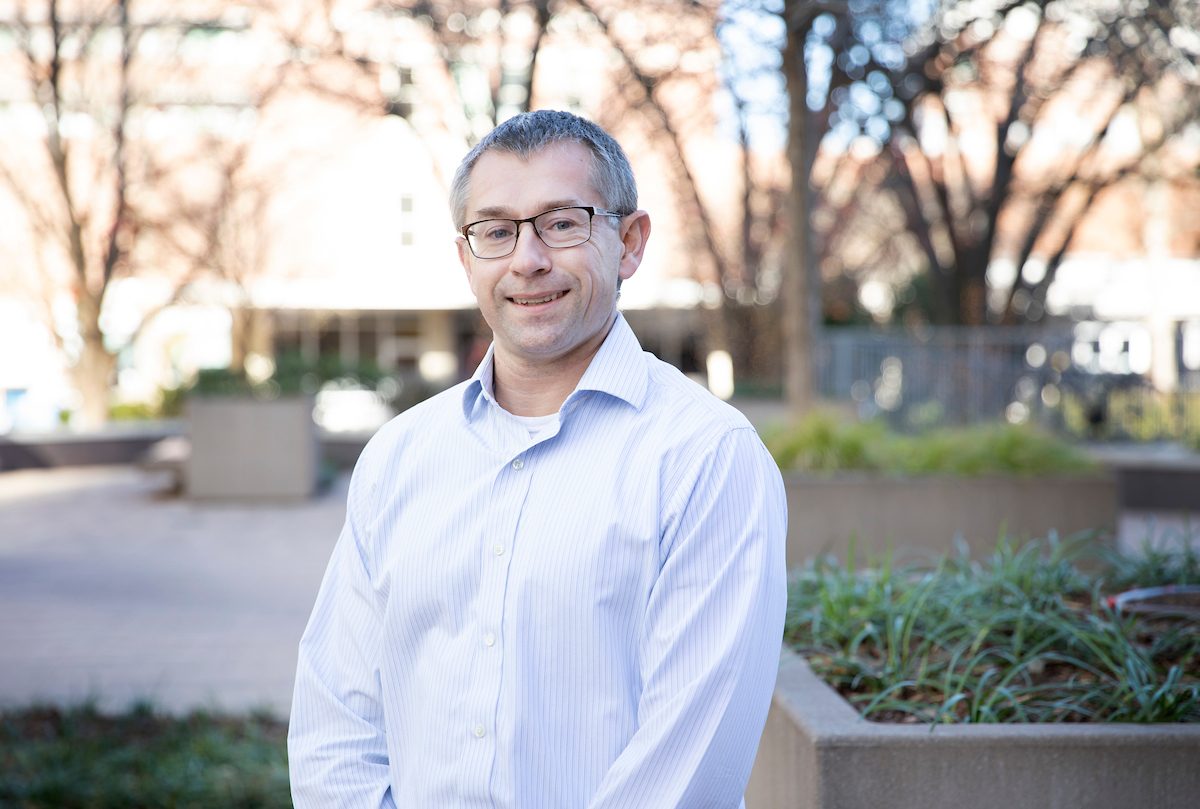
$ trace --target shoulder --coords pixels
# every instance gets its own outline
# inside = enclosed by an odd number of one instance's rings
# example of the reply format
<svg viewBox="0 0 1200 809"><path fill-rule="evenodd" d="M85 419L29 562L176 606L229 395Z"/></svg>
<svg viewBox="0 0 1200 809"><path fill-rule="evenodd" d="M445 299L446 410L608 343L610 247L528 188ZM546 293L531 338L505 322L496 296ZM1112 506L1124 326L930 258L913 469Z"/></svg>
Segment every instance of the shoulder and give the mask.
<svg viewBox="0 0 1200 809"><path fill-rule="evenodd" d="M779 475L778 470L751 423L739 410L720 399L674 367L646 352L644 356L648 375L648 384L642 415L653 427L643 436L657 444L664 491L674 491L707 474L715 464L720 465L722 456L732 455L770 475Z"/></svg>
<svg viewBox="0 0 1200 809"><path fill-rule="evenodd" d="M660 533L664 537L663 552L669 552L676 540L678 531L702 519L720 525L724 519L743 526L765 519L772 529L763 536L781 537L786 521L786 500L780 470L746 416L673 367L647 354L649 377L646 408L656 411L652 418L661 427L653 432L660 444Z"/></svg>
<svg viewBox="0 0 1200 809"><path fill-rule="evenodd" d="M754 428L740 411L717 397L673 366L660 360L648 351L643 353L648 376L648 387L645 407L652 410L658 418L667 420L686 433L716 438L731 431L745 430L754 435Z"/></svg>

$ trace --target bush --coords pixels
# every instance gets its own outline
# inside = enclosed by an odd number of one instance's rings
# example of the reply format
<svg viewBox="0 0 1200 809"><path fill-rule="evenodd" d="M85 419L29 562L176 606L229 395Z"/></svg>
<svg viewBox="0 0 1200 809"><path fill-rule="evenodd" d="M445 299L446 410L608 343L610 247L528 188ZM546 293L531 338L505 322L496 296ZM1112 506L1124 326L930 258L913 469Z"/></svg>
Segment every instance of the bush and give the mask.
<svg viewBox="0 0 1200 809"><path fill-rule="evenodd" d="M254 388L244 374L236 372L229 368L215 369L199 369L195 382L186 390L186 395L207 396L248 396L252 395Z"/></svg>
<svg viewBox="0 0 1200 809"><path fill-rule="evenodd" d="M114 421L138 421L156 419L159 415L159 408L149 404L137 402L139 403L125 403L114 405L109 408L109 418Z"/></svg>
<svg viewBox="0 0 1200 809"><path fill-rule="evenodd" d="M47 705L0 713L0 806L29 808L192 807L199 809L234 807L291 808L286 751L286 724L261 713L243 718L216 716L199 711L181 719L159 715L147 704L138 704L122 715L109 716L99 713L91 703L64 709Z"/></svg>
<svg viewBox="0 0 1200 809"><path fill-rule="evenodd" d="M889 432L880 422L857 423L841 420L829 414L817 412L809 415L790 430L765 435L766 443L781 468L823 472L862 470L911 475L945 474L966 476L995 475L1027 476L1088 473L1096 470L1096 464L1074 446L1031 427L1007 425L985 425L967 428L942 428L911 436Z"/></svg>
<svg viewBox="0 0 1200 809"><path fill-rule="evenodd" d="M261 399L273 399L281 395L314 394L330 385L342 390L372 390L389 406L398 411L406 409L435 393L417 374L401 375L383 371L373 361L364 360L351 364L344 363L337 355L323 355L315 362L308 361L297 351L279 354L274 361L274 370L269 378L256 382L230 369L205 369L200 371L194 383L183 391L182 395L252 396Z"/></svg>

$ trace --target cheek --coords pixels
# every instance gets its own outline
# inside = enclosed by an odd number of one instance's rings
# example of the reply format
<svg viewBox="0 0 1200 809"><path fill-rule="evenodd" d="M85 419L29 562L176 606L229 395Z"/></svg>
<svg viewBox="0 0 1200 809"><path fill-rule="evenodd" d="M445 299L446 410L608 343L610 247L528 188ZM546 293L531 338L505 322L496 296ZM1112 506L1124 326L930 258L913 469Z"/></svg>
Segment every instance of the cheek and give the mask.
<svg viewBox="0 0 1200 809"><path fill-rule="evenodd" d="M490 297L494 285L489 282L487 274L479 271L477 267L474 272L467 272L468 283L472 293L482 305L485 299Z"/></svg>

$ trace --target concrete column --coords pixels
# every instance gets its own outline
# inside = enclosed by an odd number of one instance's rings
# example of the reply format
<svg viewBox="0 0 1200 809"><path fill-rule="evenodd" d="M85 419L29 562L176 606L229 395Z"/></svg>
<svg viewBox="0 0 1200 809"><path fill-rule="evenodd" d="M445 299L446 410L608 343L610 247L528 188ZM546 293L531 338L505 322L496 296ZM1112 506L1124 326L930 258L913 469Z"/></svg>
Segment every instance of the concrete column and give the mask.
<svg viewBox="0 0 1200 809"><path fill-rule="evenodd" d="M233 310L232 349L231 368L239 370L245 367L247 359L255 355L267 358L273 357L274 339L274 324L271 314L266 311L250 307L242 307Z"/></svg>
<svg viewBox="0 0 1200 809"><path fill-rule="evenodd" d="M430 310L420 312L420 356L418 362L418 368L423 378L428 382L436 384L446 384L453 380L458 371L458 361L455 341L454 312L443 310Z"/></svg>
<svg viewBox="0 0 1200 809"><path fill-rule="evenodd" d="M357 365L359 358L358 323L357 315L353 313L343 313L338 316L339 324L339 354L343 366L352 366Z"/></svg>
<svg viewBox="0 0 1200 809"><path fill-rule="evenodd" d="M673 365L677 368L682 367L683 344L684 333L686 326L684 322L684 313L679 310L664 310L659 320L660 328L660 359Z"/></svg>
<svg viewBox="0 0 1200 809"><path fill-rule="evenodd" d="M306 363L315 364L319 357L319 326L317 313L310 310L298 312L298 328L300 335L300 345L301 355Z"/></svg>
<svg viewBox="0 0 1200 809"><path fill-rule="evenodd" d="M230 311L231 319L231 352L230 369L237 372L242 371L247 355L253 351L249 344L252 332L251 311L243 307L232 307Z"/></svg>
<svg viewBox="0 0 1200 809"><path fill-rule="evenodd" d="M1173 292L1160 282L1157 286L1153 309L1146 321L1151 334L1151 357L1150 380L1153 387L1162 392L1171 392L1178 388L1178 373L1176 358L1176 325L1170 313L1174 307ZM1148 184L1145 194L1146 216L1143 231L1143 243L1151 268L1165 269L1164 265L1170 258L1172 186L1167 181L1157 180Z"/></svg>
<svg viewBox="0 0 1200 809"><path fill-rule="evenodd" d="M395 347L395 316L389 312L378 312L376 316L376 355L375 359L379 368L385 371L394 370L397 366L397 359Z"/></svg>
<svg viewBox="0 0 1200 809"><path fill-rule="evenodd" d="M1178 371L1176 355L1176 346L1177 324L1158 311L1151 315L1148 324L1151 336L1151 359L1150 380L1154 388L1161 392L1172 392L1178 388Z"/></svg>

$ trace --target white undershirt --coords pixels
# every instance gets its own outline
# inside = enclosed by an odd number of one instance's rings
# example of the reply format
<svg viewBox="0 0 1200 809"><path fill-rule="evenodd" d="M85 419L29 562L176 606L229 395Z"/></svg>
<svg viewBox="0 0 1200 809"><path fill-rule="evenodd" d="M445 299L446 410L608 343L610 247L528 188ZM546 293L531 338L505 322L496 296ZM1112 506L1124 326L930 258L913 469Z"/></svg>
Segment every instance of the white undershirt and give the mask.
<svg viewBox="0 0 1200 809"><path fill-rule="evenodd" d="M552 414L541 416L515 416L520 422L524 424L529 431L531 439L536 439L539 435L552 427L557 421L558 417L558 413L550 413Z"/></svg>

